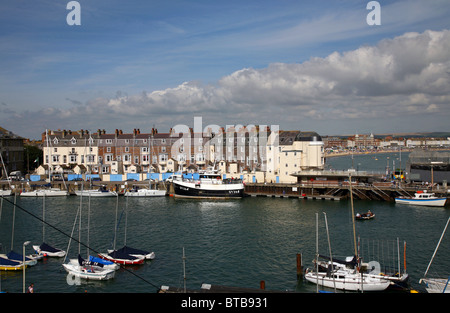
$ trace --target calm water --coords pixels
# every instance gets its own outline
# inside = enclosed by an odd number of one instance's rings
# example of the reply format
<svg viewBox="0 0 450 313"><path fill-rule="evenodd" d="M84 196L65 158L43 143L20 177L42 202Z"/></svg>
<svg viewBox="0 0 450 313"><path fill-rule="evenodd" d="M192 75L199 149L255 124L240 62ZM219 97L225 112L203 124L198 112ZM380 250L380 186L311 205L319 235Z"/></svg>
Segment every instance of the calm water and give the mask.
<svg viewBox="0 0 450 313"><path fill-rule="evenodd" d="M329 253L323 211L327 217L333 256L346 256L352 254L353 246L350 201L333 201L266 198L248 198L231 201L207 201L174 199L169 197L155 198L130 198L118 197L119 215L126 208L127 215L123 214L117 235L117 248L124 244L125 236L127 245L156 252L156 258L141 265L119 270L113 280L102 282L84 282L77 286L68 277L62 266L63 258L46 258L26 271L26 283L35 282L35 292L71 293L76 292L131 292L136 293L155 292L160 285L183 287L183 273L182 250L185 248L187 288L198 289L202 283L258 288L261 280L265 281L267 290L286 290L302 292L315 292L315 285L296 280L296 253L302 253L305 267L311 266L315 251L316 212L319 214L319 248L321 253ZM449 208L432 208L396 205L392 203L369 201L355 201L355 212L364 212L369 209L376 213L375 220L356 223L357 234L361 239L362 253L367 257L366 261L374 260L397 264L393 257L397 252L397 237L401 246L406 241L406 264L413 288L423 290L418 283L428 264L450 213ZM82 242L98 253L110 248L113 240L117 198L91 199L89 244L87 240L88 210L87 199L83 198ZM45 226L45 241L56 247L66 250L70 239L63 233L71 234L76 213L80 203L80 197L45 199L45 220L58 229ZM34 244L40 244L43 239L43 223L19 209L15 209L14 250L21 253L23 242L29 240ZM0 241L4 252L10 251L12 234L13 206L4 200L0 224ZM446 275L450 274L450 239L447 233L430 271ZM1 272L1 290L11 292L22 292L22 272ZM17 205L41 218L43 203L42 199L23 198L17 197ZM69 251L70 258L78 254L78 244L72 240ZM338 167L343 158L337 158L332 161ZM81 254L87 256L87 249L82 246ZM27 255L32 252L31 245L26 248ZM78 225L73 236L78 239Z"/></svg>

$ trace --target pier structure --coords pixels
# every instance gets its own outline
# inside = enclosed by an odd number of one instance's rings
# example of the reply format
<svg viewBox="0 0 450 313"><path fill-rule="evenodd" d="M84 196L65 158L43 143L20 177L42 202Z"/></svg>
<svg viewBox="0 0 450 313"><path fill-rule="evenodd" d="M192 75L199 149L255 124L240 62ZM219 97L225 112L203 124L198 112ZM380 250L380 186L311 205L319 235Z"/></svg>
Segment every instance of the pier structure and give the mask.
<svg viewBox="0 0 450 313"><path fill-rule="evenodd" d="M350 195L350 191L349 176L352 180L352 191L354 199L367 200L390 201L394 201L396 197L403 196L413 196L416 191L426 189L422 184L400 184L396 182L388 181L383 181L382 174L364 172L360 171L356 172L340 171L304 171L293 174L297 179L297 183L246 183L244 189L245 196L262 197L287 198L292 198L316 200L325 200L338 201L343 199L347 199ZM103 186L120 194L124 193L126 189L136 185L144 187L148 186L148 182L106 181L97 181L92 183L92 188ZM68 190L69 194L75 194L75 190L87 189L91 188L91 183L84 181L71 181L67 182L59 181L53 181L50 187L64 190ZM22 191L43 188L50 183L43 181L36 182L14 181L11 184L12 192L18 194ZM151 186L161 190L167 190L170 195L171 182L160 182L155 185L153 182ZM439 186L430 190L437 195L446 197L449 189ZM11 187L4 181L0 183L0 188L2 191Z"/></svg>

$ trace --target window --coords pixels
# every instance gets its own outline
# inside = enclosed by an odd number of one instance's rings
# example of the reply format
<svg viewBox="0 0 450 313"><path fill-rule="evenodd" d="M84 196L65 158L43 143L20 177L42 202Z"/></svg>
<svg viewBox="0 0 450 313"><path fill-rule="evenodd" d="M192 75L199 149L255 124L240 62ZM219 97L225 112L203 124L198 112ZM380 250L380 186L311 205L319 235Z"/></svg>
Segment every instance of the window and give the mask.
<svg viewBox="0 0 450 313"><path fill-rule="evenodd" d="M77 141L73 136L70 142L72 143L70 144L76 144Z"/></svg>
<svg viewBox="0 0 450 313"><path fill-rule="evenodd" d="M129 152L129 147L125 147L125 152Z"/></svg>
<svg viewBox="0 0 450 313"><path fill-rule="evenodd" d="M112 139L106 139L106 144L112 144ZM91 137L90 140L92 139Z"/></svg>
<svg viewBox="0 0 450 313"><path fill-rule="evenodd" d="M111 147L107 147L107 152L111 152Z"/></svg>
<svg viewBox="0 0 450 313"><path fill-rule="evenodd" d="M75 155L70 155L69 158L70 159L70 163L77 163L77 156Z"/></svg>

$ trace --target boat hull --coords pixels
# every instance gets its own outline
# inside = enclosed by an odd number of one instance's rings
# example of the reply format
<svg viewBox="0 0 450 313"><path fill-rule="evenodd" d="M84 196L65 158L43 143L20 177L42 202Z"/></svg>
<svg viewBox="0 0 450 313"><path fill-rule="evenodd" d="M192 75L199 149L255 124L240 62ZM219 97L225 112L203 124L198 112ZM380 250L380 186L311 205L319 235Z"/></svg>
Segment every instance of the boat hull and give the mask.
<svg viewBox="0 0 450 313"><path fill-rule="evenodd" d="M173 181L174 193L174 197L191 198L196 198L219 199L238 199L244 197L244 189L243 184L219 184L215 185L211 184L198 184L179 181Z"/></svg>
<svg viewBox="0 0 450 313"><path fill-rule="evenodd" d="M124 259L114 258L108 255L108 254L101 253L97 255L102 259L107 260L113 262L117 264L126 265L139 265L144 263L145 258L128 259Z"/></svg>
<svg viewBox="0 0 450 313"><path fill-rule="evenodd" d="M77 196L96 197L112 197L117 196L117 193L113 191L108 191L90 190L84 190L82 191L75 191L75 193Z"/></svg>
<svg viewBox="0 0 450 313"><path fill-rule="evenodd" d="M441 207L445 206L447 199L447 198L426 199L419 199L399 198L395 198L395 202L399 204L417 205L420 206L434 206Z"/></svg>
<svg viewBox="0 0 450 313"><path fill-rule="evenodd" d="M23 192L19 195L22 197L44 197L42 196L49 197L63 196L67 196L70 194L66 191L62 190L36 190L32 191Z"/></svg>
<svg viewBox="0 0 450 313"><path fill-rule="evenodd" d="M165 196L167 191L163 190L145 189L141 189L137 191L128 191L124 194L125 196L134 197L146 197Z"/></svg>
<svg viewBox="0 0 450 313"><path fill-rule="evenodd" d="M429 278L425 278L421 280L421 282L425 283L425 289L426 289L428 293L450 293L449 279Z"/></svg>
<svg viewBox="0 0 450 313"><path fill-rule="evenodd" d="M310 282L325 287L348 291L383 291L387 289L391 283L389 281L381 279L372 279L364 275L363 274L364 279L361 281L361 274L351 274L353 275L343 274L342 276L338 274L334 278L330 276L325 272L313 273L315 272L307 272L305 275L305 279ZM346 276L343 278L338 278L341 277Z"/></svg>
<svg viewBox="0 0 450 313"><path fill-rule="evenodd" d="M104 269L96 267L86 266L88 267L70 264L63 264L64 269L70 274L74 275L74 276L82 279L91 280L108 280L114 278L115 274L115 270L109 269Z"/></svg>

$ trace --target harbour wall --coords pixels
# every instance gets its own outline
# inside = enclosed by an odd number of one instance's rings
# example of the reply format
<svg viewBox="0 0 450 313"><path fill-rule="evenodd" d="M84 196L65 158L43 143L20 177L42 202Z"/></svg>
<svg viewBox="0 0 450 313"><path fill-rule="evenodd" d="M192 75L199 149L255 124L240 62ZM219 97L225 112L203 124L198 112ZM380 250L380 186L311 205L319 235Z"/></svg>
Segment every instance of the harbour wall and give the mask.
<svg viewBox="0 0 450 313"><path fill-rule="evenodd" d="M384 201L395 201L395 198L401 196L413 196L416 191L427 189L420 185L403 185L399 186L391 183L385 183L381 182L369 184L352 184L351 189L348 182L336 183L325 183L312 182L308 183L296 183L292 184L272 183L245 183L245 196L262 197L293 198L319 200L328 200L337 201L349 198L350 194L350 190L352 190L354 199ZM121 194L136 185L143 188L149 186L147 182L135 182L99 181L91 183L82 181L74 182L72 181L68 182L59 181L51 183L51 187L63 190L68 190L70 194L75 194L76 190L95 188L105 185L107 189L115 191ZM18 194L23 191L27 191L47 187L50 185L46 182L24 182L16 181L11 184L12 192ZM167 190L169 195L171 184L170 182L159 182L156 184L152 183L152 188L156 188L160 190ZM447 197L449 191L441 186L437 186L432 190L436 195ZM10 188L7 182L0 182L0 190L6 190Z"/></svg>

